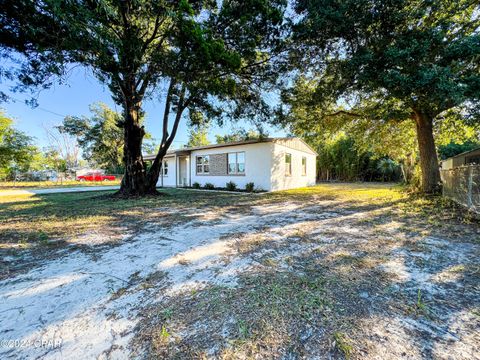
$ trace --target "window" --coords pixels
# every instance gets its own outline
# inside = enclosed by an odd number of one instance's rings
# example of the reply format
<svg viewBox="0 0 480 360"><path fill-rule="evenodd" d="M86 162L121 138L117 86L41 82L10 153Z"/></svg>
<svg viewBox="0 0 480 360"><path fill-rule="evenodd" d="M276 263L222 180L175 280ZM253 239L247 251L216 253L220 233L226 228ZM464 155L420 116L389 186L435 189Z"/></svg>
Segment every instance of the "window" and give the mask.
<svg viewBox="0 0 480 360"><path fill-rule="evenodd" d="M307 170L307 159L306 157L302 157L302 176L306 176Z"/></svg>
<svg viewBox="0 0 480 360"><path fill-rule="evenodd" d="M245 153L243 152L238 152L236 153L228 153L228 174L244 174L245 172Z"/></svg>
<svg viewBox="0 0 480 360"><path fill-rule="evenodd" d="M197 174L209 174L209 155L205 155L203 156L197 156L196 159L196 168Z"/></svg>
<svg viewBox="0 0 480 360"><path fill-rule="evenodd" d="M465 158L465 163L466 165L471 164L480 164L480 156L470 156Z"/></svg>
<svg viewBox="0 0 480 360"><path fill-rule="evenodd" d="M292 158L291 154L287 153L285 155L285 174L286 176L290 176L292 173Z"/></svg>
<svg viewBox="0 0 480 360"><path fill-rule="evenodd" d="M163 174L163 176L167 176L168 174L168 161L164 161L163 164L162 168Z"/></svg>

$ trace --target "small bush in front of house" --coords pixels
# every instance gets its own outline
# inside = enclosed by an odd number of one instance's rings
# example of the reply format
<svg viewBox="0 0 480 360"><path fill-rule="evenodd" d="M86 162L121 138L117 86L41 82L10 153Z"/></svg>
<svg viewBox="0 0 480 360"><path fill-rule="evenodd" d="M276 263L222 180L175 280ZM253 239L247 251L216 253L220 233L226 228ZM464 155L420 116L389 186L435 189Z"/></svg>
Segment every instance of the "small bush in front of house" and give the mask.
<svg viewBox="0 0 480 360"><path fill-rule="evenodd" d="M215 189L215 186L211 183L207 183L204 185L204 189L211 190Z"/></svg>
<svg viewBox="0 0 480 360"><path fill-rule="evenodd" d="M200 183L196 182L195 181L192 185L192 188L195 189L200 189L201 185L200 187Z"/></svg>
<svg viewBox="0 0 480 360"><path fill-rule="evenodd" d="M254 190L255 185L254 184L253 182L250 182L245 185L245 190L248 192L253 192Z"/></svg>
<svg viewBox="0 0 480 360"><path fill-rule="evenodd" d="M237 185L232 181L230 181L226 183L226 189L229 191L235 191L237 187Z"/></svg>

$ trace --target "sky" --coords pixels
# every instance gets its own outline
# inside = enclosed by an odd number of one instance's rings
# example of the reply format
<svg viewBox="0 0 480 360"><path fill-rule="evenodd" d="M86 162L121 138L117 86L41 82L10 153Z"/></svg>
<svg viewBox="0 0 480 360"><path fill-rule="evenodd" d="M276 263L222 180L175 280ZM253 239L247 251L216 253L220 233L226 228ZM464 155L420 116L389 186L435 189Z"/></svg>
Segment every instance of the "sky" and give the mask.
<svg viewBox="0 0 480 360"><path fill-rule="evenodd" d="M10 95L13 100L0 104L0 108L10 117L14 119L14 127L35 138L35 144L41 148L48 146L48 142L46 134L45 127L51 127L60 124L66 115L83 116L89 116L89 105L98 102L103 102L118 111L122 111L111 99L109 89L98 82L94 77L84 70L77 68L71 72L66 85L56 85L49 89L40 91L37 98L38 107L32 108L23 101L30 98L29 94L15 93L9 92L11 84L1 83L0 89ZM147 131L151 133L154 139L159 139L161 132L161 121L163 110L161 99L148 100L143 104L146 112L145 126ZM227 124L221 128L215 125L209 128L209 140L215 143L215 134L223 135L231 132L236 129L253 129L252 125L242 122L234 124ZM176 148L180 147L188 141L188 133L187 120L183 119L180 125L172 147ZM265 126L268 135L274 137L286 136L286 132L281 129Z"/></svg>

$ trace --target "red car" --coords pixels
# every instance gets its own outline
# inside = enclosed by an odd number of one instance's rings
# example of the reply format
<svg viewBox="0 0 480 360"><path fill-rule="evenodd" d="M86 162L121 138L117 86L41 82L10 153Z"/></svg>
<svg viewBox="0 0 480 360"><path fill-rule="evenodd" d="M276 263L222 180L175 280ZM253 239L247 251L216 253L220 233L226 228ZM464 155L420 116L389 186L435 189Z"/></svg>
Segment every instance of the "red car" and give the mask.
<svg viewBox="0 0 480 360"><path fill-rule="evenodd" d="M77 176L77 181L99 181L113 181L116 179L115 176L111 175L105 175L101 173L97 172L90 172L83 175Z"/></svg>

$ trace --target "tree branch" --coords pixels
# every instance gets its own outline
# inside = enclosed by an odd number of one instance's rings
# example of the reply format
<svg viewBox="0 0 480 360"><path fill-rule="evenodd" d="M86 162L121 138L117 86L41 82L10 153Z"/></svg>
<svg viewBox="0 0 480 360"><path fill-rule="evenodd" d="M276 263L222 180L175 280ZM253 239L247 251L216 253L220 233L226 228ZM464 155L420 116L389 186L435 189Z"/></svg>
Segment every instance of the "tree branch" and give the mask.
<svg viewBox="0 0 480 360"><path fill-rule="evenodd" d="M352 117L359 117L363 116L362 114L351 112L343 110L340 110L333 113L324 115L327 117L333 117L341 115L346 115Z"/></svg>

